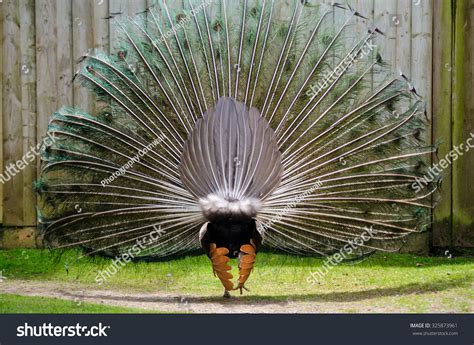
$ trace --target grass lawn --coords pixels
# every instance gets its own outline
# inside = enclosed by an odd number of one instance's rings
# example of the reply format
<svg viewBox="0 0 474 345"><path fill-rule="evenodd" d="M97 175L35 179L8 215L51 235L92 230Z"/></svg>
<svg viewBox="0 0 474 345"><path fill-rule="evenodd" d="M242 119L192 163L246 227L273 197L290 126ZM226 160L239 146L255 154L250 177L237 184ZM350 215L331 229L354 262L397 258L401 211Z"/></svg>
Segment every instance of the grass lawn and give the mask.
<svg viewBox="0 0 474 345"><path fill-rule="evenodd" d="M420 257L408 254L375 254L358 263L341 263L328 272L319 284L312 285L307 282L310 272L322 267L325 259L319 258L295 257L281 254L259 253L254 271L247 282L250 291L240 298L257 303L287 301L348 304L338 311L357 312L350 304L355 302L373 306L375 311L388 306L388 311L428 312L433 309L448 312L472 312L474 297L474 259L466 257ZM79 255L79 251L54 252L34 249L28 250L0 250L0 268L7 281L44 281L77 284L96 290L118 290L130 292L165 292L196 296L222 296L223 289L218 280L212 274L209 259L204 256L192 256L168 261L154 262L132 262L120 268L118 272L100 285L96 281L98 271L104 271L111 267L112 259L98 257L84 258L68 266L68 273L65 267L65 262L72 262ZM5 305L0 307L0 312L21 312L28 309L28 298L24 303L14 303L16 297L9 296ZM67 312L67 304L55 300L50 307ZM87 308L102 308L102 312L108 312L104 306L87 306ZM37 301L31 299L31 310L35 310L34 305ZM0 281L0 294L3 287Z"/></svg>
<svg viewBox="0 0 474 345"><path fill-rule="evenodd" d="M31 313L43 313L47 314L62 313L143 313L143 310L139 309L126 308L72 301L55 298L39 297L23 296L8 294L0 294L0 313L20 313L24 314Z"/></svg>

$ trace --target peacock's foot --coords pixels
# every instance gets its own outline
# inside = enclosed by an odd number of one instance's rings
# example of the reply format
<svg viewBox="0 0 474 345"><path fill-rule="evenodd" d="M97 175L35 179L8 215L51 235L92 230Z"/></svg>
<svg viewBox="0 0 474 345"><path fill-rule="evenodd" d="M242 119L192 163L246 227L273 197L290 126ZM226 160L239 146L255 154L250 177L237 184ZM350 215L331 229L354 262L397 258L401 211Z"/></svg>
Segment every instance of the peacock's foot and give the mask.
<svg viewBox="0 0 474 345"><path fill-rule="evenodd" d="M238 285L234 290L240 290L240 295L244 294L243 293L243 290L250 292L250 288L249 290L246 286L245 288L245 285L240 285L239 283L239 287Z"/></svg>

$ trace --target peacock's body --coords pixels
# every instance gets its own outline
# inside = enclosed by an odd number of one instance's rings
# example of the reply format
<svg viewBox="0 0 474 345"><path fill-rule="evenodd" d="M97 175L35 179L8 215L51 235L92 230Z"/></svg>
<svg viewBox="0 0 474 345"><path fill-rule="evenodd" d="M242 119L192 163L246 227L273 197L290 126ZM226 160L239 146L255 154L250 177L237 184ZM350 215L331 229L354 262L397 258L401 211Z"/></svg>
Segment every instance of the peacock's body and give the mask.
<svg viewBox="0 0 474 345"><path fill-rule="evenodd" d="M364 19L359 13L339 5L315 5L307 1L295 1L288 7L272 0L234 2L223 0L185 1L184 8L170 10L164 2L138 17L116 20L121 37L118 53L109 56L99 53L85 55L78 79L98 95L100 110L93 116L76 109L64 108L53 115L48 131L56 139L53 145L43 149L41 177L37 184L39 199L39 219L47 241L62 247L80 246L92 253L116 255L126 252L139 241L147 239L145 246L135 253L140 257L163 257L186 253L201 248L211 257L214 270L227 290L234 288L227 263L230 257L239 257L240 278L237 288L242 288L253 267L256 252L262 245L296 254L330 255L370 229L370 237L357 247L358 254L379 250L396 250L406 235L423 230L429 220L429 209L436 186L432 183L417 189L413 186L428 168L424 162L434 149L423 146L424 106L404 76L392 76L375 47L380 31L375 28L360 32L354 23ZM156 229L160 230L158 236L149 236Z"/></svg>

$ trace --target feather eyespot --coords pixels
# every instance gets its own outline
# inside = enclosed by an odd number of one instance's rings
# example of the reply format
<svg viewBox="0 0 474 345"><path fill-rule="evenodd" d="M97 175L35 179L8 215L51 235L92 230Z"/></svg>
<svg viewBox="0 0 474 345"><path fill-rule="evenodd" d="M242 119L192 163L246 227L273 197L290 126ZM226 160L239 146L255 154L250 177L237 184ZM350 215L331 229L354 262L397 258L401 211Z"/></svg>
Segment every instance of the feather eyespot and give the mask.
<svg viewBox="0 0 474 345"><path fill-rule="evenodd" d="M179 24L180 23L184 21L185 21L186 17L186 15L181 13L179 14L176 15L176 20Z"/></svg>
<svg viewBox="0 0 474 345"><path fill-rule="evenodd" d="M213 30L217 32L220 32L222 28L222 26L220 22L218 21L216 21L213 26Z"/></svg>

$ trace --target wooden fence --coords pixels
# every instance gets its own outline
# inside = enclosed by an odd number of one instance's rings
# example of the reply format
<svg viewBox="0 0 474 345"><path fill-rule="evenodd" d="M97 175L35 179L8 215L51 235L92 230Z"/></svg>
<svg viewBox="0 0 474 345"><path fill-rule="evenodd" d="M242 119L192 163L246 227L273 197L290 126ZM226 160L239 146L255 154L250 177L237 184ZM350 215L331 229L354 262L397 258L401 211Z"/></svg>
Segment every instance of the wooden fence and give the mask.
<svg viewBox="0 0 474 345"><path fill-rule="evenodd" d="M79 105L87 110L93 110L95 96L70 82L77 67L76 60L91 47L107 51L113 50L114 35L110 21L104 19L112 13L135 14L154 4L152 0L32 0L0 0L0 37L3 37L0 59L0 87L3 91L0 106L0 135L1 141L0 158L2 172L8 164L21 158L27 150L41 139L46 131L49 116L62 105ZM438 157L446 155L455 145L464 142L474 130L474 38L474 0L352 0L350 5L373 21L386 35L381 54L411 78L418 92L426 99L431 120L427 141L439 144ZM464 155L445 170L446 176L442 188L443 199L433 215L433 232L419 236L417 247L425 251L432 245L436 247L474 247L474 153ZM4 228L3 247L14 245L4 239L9 228L29 228L29 237L36 224L35 196L31 185L37 176L38 166L30 165L14 178L0 186L0 222Z"/></svg>

